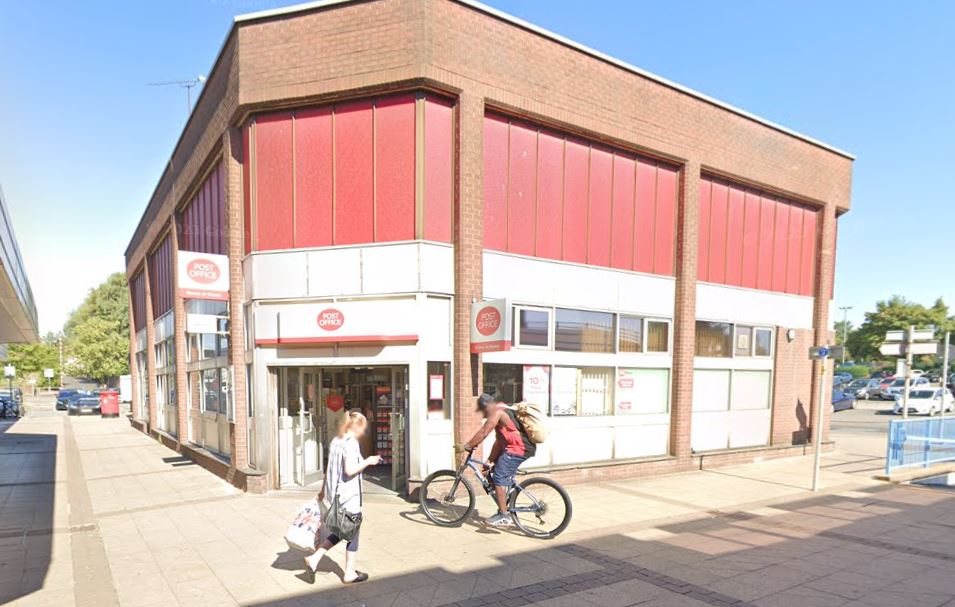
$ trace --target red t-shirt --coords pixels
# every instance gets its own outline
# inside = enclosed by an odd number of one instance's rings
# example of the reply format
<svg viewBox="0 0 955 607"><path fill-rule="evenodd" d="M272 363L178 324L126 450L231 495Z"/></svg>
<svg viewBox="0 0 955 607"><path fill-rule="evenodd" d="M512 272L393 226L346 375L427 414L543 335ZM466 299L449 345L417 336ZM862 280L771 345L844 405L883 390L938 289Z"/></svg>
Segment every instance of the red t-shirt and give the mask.
<svg viewBox="0 0 955 607"><path fill-rule="evenodd" d="M502 445L505 453L527 458L532 457L536 451L536 445L528 439L524 432L519 428L517 419L514 411L503 405L498 405L499 409L502 409L504 414L495 428L497 442Z"/></svg>

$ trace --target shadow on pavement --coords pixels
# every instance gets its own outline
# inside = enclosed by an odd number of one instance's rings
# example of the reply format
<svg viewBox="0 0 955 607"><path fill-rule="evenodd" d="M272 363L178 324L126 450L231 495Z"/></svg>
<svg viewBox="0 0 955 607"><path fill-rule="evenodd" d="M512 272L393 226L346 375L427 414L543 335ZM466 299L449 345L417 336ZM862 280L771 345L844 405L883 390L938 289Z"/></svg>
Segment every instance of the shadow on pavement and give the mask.
<svg viewBox="0 0 955 607"><path fill-rule="evenodd" d="M473 569L467 566L468 558L484 557L473 542L462 546L460 560L396 576L383 576L355 586L337 585L338 580L322 579L313 591L306 586L295 597L254 603L259 607L390 605L394 607L415 606L495 607L528 605L548 601L548 605L616 605L741 607L775 605L944 605L955 598L955 492L883 485L860 491L814 496L783 504L737 512L713 512L707 517L589 538L570 544L529 539L523 552L498 557L499 565ZM279 556L283 569L295 570L302 556L291 551ZM388 542L386 537L363 538L362 551L375 551L375 542ZM338 567L325 558L323 568ZM409 512L401 516L420 523Z"/></svg>
<svg viewBox="0 0 955 607"><path fill-rule="evenodd" d="M50 566L52 553L52 544L53 526L57 440L55 435L20 434L15 431L17 422L0 422L0 605L41 590Z"/></svg>

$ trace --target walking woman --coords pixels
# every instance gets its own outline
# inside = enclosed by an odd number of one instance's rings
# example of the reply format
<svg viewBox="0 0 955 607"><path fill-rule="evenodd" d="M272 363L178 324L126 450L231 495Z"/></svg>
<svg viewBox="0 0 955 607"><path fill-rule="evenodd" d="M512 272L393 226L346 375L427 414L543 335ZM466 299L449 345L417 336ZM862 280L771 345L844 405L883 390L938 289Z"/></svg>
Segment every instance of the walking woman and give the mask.
<svg viewBox="0 0 955 607"><path fill-rule="evenodd" d="M340 508L351 514L362 514L362 473L365 468L379 464L381 459L379 456L362 457L358 439L368 431L368 420L357 409L346 413L340 424L336 438L332 440L329 449L329 457L322 489L318 498L329 506L334 508L336 496ZM368 579L368 574L356 570L357 551L359 547L360 525L355 534L347 543L343 582L348 583L358 583ZM306 572L312 582L320 561L327 551L342 541L338 536L331 534L321 543L313 554L305 558Z"/></svg>

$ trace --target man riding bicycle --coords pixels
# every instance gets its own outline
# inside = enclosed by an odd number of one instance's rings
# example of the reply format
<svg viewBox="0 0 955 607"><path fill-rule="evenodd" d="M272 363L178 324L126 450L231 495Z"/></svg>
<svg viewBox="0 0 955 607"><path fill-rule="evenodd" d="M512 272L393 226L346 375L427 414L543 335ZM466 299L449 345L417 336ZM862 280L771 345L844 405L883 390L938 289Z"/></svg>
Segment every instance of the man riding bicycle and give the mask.
<svg viewBox="0 0 955 607"><path fill-rule="evenodd" d="M484 393L477 399L477 410L482 413L485 423L469 441L455 445L457 452L475 449L493 430L496 434L496 440L487 461L493 468L490 479L495 488L495 494L499 512L485 521L490 526L509 526L513 522L507 508L506 499L507 490L513 485L515 475L519 466L525 461L536 454L536 446L521 429L514 411L500 400L498 396Z"/></svg>

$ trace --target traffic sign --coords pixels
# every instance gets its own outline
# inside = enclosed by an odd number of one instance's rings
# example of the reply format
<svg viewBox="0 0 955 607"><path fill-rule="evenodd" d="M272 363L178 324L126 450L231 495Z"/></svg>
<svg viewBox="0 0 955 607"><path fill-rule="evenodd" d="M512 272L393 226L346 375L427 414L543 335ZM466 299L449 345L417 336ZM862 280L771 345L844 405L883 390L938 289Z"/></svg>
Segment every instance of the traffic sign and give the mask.
<svg viewBox="0 0 955 607"><path fill-rule="evenodd" d="M938 342L921 342L911 344L910 350L912 355L935 355L938 351Z"/></svg>
<svg viewBox="0 0 955 607"><path fill-rule="evenodd" d="M930 341L934 339L934 331L930 329L921 329L913 331L912 340L915 341Z"/></svg>
<svg viewBox="0 0 955 607"><path fill-rule="evenodd" d="M12 378L16 376L16 371L15 366L11 365L5 365L4 370L4 376L8 378Z"/></svg>
<svg viewBox="0 0 955 607"><path fill-rule="evenodd" d="M809 359L823 359L828 358L831 354L831 348L827 345L822 346L812 347L809 350Z"/></svg>
<svg viewBox="0 0 955 607"><path fill-rule="evenodd" d="M884 343L880 347L879 351L882 355L887 356L903 356L903 348L904 344L900 343Z"/></svg>
<svg viewBox="0 0 955 607"><path fill-rule="evenodd" d="M44 368L44 377L48 379L52 379L54 376L54 369L50 368L46 368L45 370Z"/></svg>
<svg viewBox="0 0 955 607"><path fill-rule="evenodd" d="M888 331L886 334L885 341L890 342L896 341L898 342L905 341L906 339L905 331L899 330L895 330L893 331Z"/></svg>

